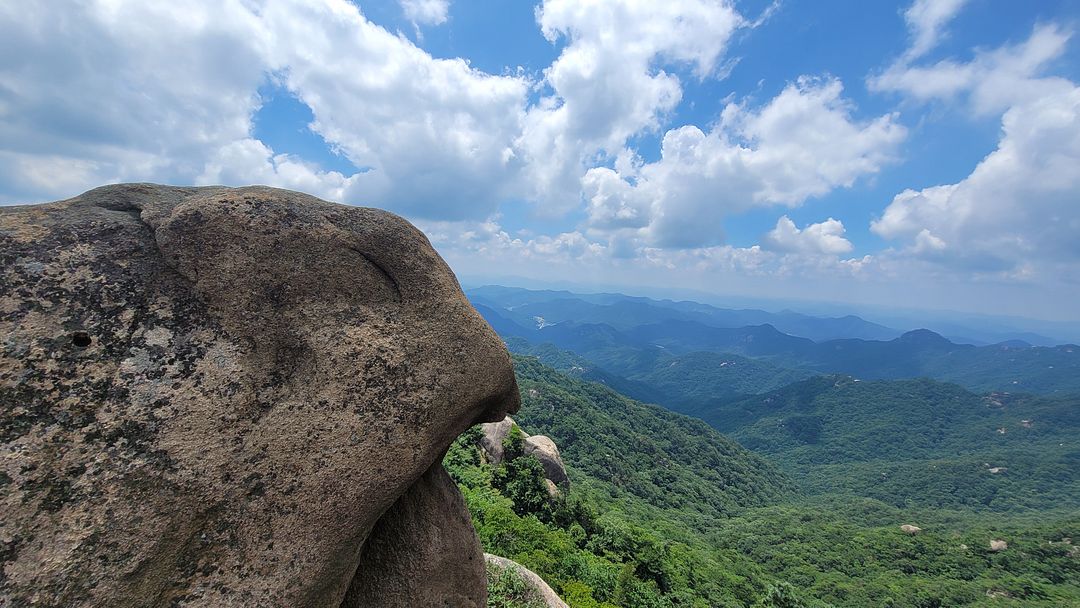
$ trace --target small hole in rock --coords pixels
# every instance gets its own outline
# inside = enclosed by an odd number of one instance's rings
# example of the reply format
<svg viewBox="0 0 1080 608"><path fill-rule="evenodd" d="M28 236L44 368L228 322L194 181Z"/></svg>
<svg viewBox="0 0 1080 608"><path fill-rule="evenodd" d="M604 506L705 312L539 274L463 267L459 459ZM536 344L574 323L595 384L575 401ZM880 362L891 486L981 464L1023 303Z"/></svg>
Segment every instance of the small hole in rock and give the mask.
<svg viewBox="0 0 1080 608"><path fill-rule="evenodd" d="M76 347L83 348L87 347L91 344L92 340L88 333L79 331L81 332L75 332L72 336L72 342Z"/></svg>

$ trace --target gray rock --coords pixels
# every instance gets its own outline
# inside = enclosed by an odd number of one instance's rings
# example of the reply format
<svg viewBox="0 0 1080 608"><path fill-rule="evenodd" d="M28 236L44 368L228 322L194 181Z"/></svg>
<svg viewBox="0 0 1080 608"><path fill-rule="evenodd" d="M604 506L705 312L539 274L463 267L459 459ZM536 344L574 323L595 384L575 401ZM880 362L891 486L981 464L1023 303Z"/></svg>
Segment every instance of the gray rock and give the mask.
<svg viewBox="0 0 1080 608"><path fill-rule="evenodd" d="M501 570L509 569L515 571L533 591L535 599L542 601L549 608L570 608L539 575L519 564L506 558L485 553L484 557L487 563Z"/></svg>
<svg viewBox="0 0 1080 608"><path fill-rule="evenodd" d="M505 346L465 299L454 276L420 232L399 217L379 210L331 204L309 196L270 188L180 188L135 184L100 188L63 202L0 209L0 440L5 456L0 462L0 559L4 559L0 605L81 606L289 606L337 608L344 601L413 567L425 574L416 582L394 588L409 596L396 606L449 591L443 575L460 587L446 602L483 605L479 548L456 495L437 464L452 439L475 422L496 421L518 408L518 392ZM387 551L379 538L410 543L430 529L446 531L428 549Z"/></svg>
<svg viewBox="0 0 1080 608"><path fill-rule="evenodd" d="M508 416L499 421L485 423L481 425L482 434L480 439L481 445L489 463L494 464L498 464L502 462L504 454L503 442L507 437L516 423Z"/></svg>
<svg viewBox="0 0 1080 608"><path fill-rule="evenodd" d="M486 604L486 586L476 582L485 580L486 575L480 545L471 524L470 515L457 487L440 463L436 464L406 492L376 524L364 545L360 564L341 608L393 608L403 606L451 606L455 608L484 608Z"/></svg>
<svg viewBox="0 0 1080 608"><path fill-rule="evenodd" d="M523 437L523 452L538 459L545 471L545 477L549 483L549 492L554 496L559 494L557 488L570 483L556 444L550 438L541 435L531 436L521 430ZM501 463L504 458L503 442L517 424L508 416L504 420L482 424L480 443L488 462L495 464Z"/></svg>
<svg viewBox="0 0 1080 608"><path fill-rule="evenodd" d="M546 478L558 486L569 483L564 464L555 443L548 437L540 435L526 437L524 444L524 454L536 457L543 466Z"/></svg>

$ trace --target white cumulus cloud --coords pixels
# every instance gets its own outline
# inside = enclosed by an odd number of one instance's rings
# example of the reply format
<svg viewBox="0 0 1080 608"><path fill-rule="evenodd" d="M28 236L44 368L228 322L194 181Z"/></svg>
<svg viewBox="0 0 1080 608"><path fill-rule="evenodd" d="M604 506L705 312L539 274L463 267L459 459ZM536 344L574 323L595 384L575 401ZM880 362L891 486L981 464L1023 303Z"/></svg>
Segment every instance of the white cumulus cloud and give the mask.
<svg viewBox="0 0 1080 608"><path fill-rule="evenodd" d="M558 58L544 72L544 84L549 90L528 113L517 145L528 162L526 169L531 190L529 197L562 211L579 205L581 174L600 157L617 154L631 136L644 130L659 128L663 116L674 109L683 97L680 79L663 65L689 65L700 79L713 75L734 31L745 22L727 1L694 0L601 2L580 2L576 0L547 0L538 8L537 17L543 34L553 43L563 39L566 44Z"/></svg>
<svg viewBox="0 0 1080 608"><path fill-rule="evenodd" d="M845 232L843 224L838 220L830 218L823 222L808 225L800 230L789 217L784 214L778 221L774 229L766 235L764 241L772 249L783 252L813 254L836 255L847 253L853 249L853 245L843 236Z"/></svg>
<svg viewBox="0 0 1080 608"><path fill-rule="evenodd" d="M448 0L398 0L407 19L417 25L438 25L447 22L450 2Z"/></svg>
<svg viewBox="0 0 1080 608"><path fill-rule="evenodd" d="M707 133L690 125L668 131L663 138L660 160L650 163L630 160L617 164L615 169L603 167L588 170L583 181L591 231L596 234L608 234L614 241L664 247L701 247L722 243L722 218L756 206L782 205L795 206L839 187L849 187L860 177L875 174L889 161L907 132L890 113L864 122L852 117L852 104L843 98L839 80L800 79L759 109L733 103L724 109L720 123Z"/></svg>
<svg viewBox="0 0 1080 608"><path fill-rule="evenodd" d="M1003 134L997 148L978 164L970 175L957 183L899 193L873 225L871 230L888 239L910 239L912 253L968 268L990 272L1009 272L1037 260L1049 272L1063 262L1073 267L1080 258L1080 154L1080 87L1069 91L1018 105L1007 110L1002 119Z"/></svg>
<svg viewBox="0 0 1080 608"><path fill-rule="evenodd" d="M899 92L917 102L940 101L960 101L968 103L973 111L981 115L998 114L1019 103L1058 94L1072 88L1073 84L1065 79L1042 75L1049 64L1064 53L1071 35L1056 24L1044 24L1036 27L1030 37L1023 43L989 50L977 50L973 61L963 62L947 59L928 65L893 64L885 72L868 79L871 90Z"/></svg>
<svg viewBox="0 0 1080 608"><path fill-rule="evenodd" d="M70 195L105 182L127 180L193 181L208 154L249 136L250 116L260 105L256 91L264 78L265 65L257 41L264 38L257 18L239 2L226 1L209 3L105 2L69 3L63 7L45 2L0 4L0 148L3 197L18 200Z"/></svg>
<svg viewBox="0 0 1080 608"><path fill-rule="evenodd" d="M315 118L312 128L339 149L356 166L367 170L356 175L345 194L348 201L383 206L414 217L445 219L479 219L493 213L500 202L516 192L518 166L512 146L520 128L529 82L515 76L492 75L472 68L463 59L436 59L408 40L368 21L354 6L342 0L315 2L273 0L261 9L260 16L268 34L267 55L271 67L290 91L311 108Z"/></svg>
<svg viewBox="0 0 1080 608"><path fill-rule="evenodd" d="M368 21L354 5L344 0L189 1L164 3L121 1L76 3L61 11L48 3L0 5L0 153L3 196L9 200L38 200L71 194L106 182L144 180L180 183L264 183L301 189L330 198L382 206L423 217L485 217L517 186L513 141L519 135L529 83L520 77L481 73L460 59L436 59L407 40ZM345 176L276 152L252 137L252 117L261 105L260 86L282 85L312 109L315 119L310 127L363 171Z"/></svg>
<svg viewBox="0 0 1080 608"><path fill-rule="evenodd" d="M906 190L896 195L870 230L903 246L895 255L925 262L971 275L1027 280L1042 274L1042 280L1080 280L1075 265L1080 259L1080 133L1080 87L1066 79L1043 73L1065 51L1071 34L1052 23L1036 27L1025 42L977 52L971 62L942 61L929 66L895 66L870 83L877 88L899 91L914 101L951 100L979 114L1001 114L1001 136L997 146L968 175L955 183Z"/></svg>

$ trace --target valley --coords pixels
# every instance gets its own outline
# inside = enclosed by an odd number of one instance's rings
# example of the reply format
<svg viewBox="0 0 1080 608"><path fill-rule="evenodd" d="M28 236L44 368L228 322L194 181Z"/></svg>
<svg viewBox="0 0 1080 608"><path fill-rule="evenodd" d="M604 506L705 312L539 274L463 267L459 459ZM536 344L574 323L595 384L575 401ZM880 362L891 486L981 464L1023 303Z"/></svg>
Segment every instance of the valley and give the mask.
<svg viewBox="0 0 1080 608"><path fill-rule="evenodd" d="M673 311L649 302L623 302L614 294L557 299L549 308L537 293L511 290L498 310L490 289L477 307L512 349L524 406L515 419L526 432L547 434L560 446L572 483L567 493L538 513L515 508L515 501L490 485L496 469L471 455L475 438L463 437L451 450L447 466L464 491L482 541L539 573L573 606L724 606L787 607L1080 606L1080 522L1080 409L1073 346L960 345L927 331L909 331L885 340L836 336L819 342L766 326L729 328L681 318L659 318ZM545 320L530 328L513 317L533 313ZM679 315L701 313L692 303L679 303ZM865 324L848 321L852 332L870 331ZM991 541L1004 541L1006 549L991 548ZM998 390L1020 384L1029 390Z"/></svg>

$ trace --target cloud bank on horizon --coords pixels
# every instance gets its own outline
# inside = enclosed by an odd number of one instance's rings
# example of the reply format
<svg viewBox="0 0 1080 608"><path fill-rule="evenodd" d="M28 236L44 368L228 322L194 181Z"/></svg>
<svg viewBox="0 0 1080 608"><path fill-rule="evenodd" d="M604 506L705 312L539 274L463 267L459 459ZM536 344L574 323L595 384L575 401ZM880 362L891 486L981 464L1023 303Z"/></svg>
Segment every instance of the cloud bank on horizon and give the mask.
<svg viewBox="0 0 1080 608"><path fill-rule="evenodd" d="M126 181L239 185L261 183L305 191L331 200L389 208L418 223L458 271L618 281L828 298L855 294L869 301L945 305L1068 318L1080 286L1080 86L1071 25L1077 16L1052 2L1027 15L995 15L975 0L921 0L879 11L871 23L836 18L796 3L738 4L723 0L542 1L527 20L502 18L497 5L429 0L369 3L340 0L186 0L168 3L94 0L81 3L6 3L0 10L0 203L34 202L66 197L103 183ZM507 29L523 48L496 37L485 47L476 23ZM804 70L816 50L769 40L804 40L816 27L821 60ZM881 45L842 47L858 28L873 30ZM295 109L267 118L273 96L290 98ZM301 131L321 149L288 145ZM755 72L754 57L787 57Z"/></svg>

